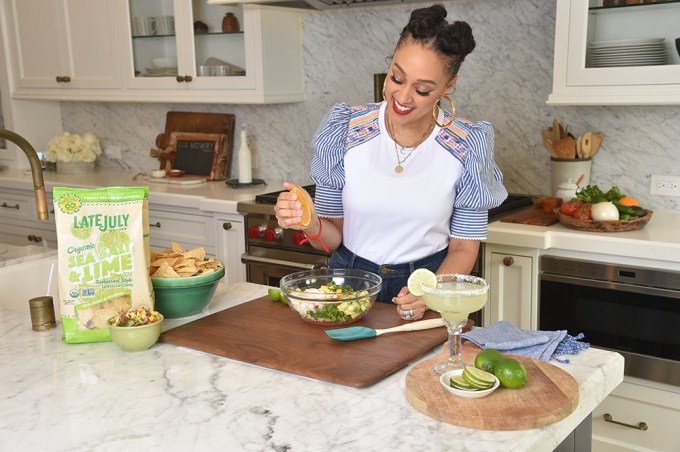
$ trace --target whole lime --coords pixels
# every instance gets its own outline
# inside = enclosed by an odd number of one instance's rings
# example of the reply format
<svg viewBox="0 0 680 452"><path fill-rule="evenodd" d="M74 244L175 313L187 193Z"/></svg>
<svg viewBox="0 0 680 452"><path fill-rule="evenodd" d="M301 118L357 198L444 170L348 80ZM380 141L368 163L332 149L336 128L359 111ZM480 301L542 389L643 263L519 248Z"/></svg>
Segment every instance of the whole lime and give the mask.
<svg viewBox="0 0 680 452"><path fill-rule="evenodd" d="M279 289L273 288L269 288L268 291L268 295L272 301L280 301L281 297L281 292Z"/></svg>
<svg viewBox="0 0 680 452"><path fill-rule="evenodd" d="M494 349L485 349L478 353L475 358L474 365L476 368L481 369L492 374L497 361L503 359L502 355L498 350Z"/></svg>
<svg viewBox="0 0 680 452"><path fill-rule="evenodd" d="M502 385L507 388L514 389L523 387L527 382L527 373L525 367L517 360L510 358L504 358L496 362L493 373L499 380Z"/></svg>

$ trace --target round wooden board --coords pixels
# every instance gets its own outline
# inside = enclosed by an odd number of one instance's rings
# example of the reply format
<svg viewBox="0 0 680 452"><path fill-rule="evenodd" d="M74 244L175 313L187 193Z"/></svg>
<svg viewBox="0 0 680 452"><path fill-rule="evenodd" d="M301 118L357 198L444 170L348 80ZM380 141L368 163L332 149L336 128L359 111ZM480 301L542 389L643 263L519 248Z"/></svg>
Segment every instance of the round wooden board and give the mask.
<svg viewBox="0 0 680 452"><path fill-rule="evenodd" d="M500 387L487 397L472 399L458 397L448 392L439 382L439 376L433 372L434 365L445 360L447 355L443 354L422 362L412 368L406 376L406 398L419 411L435 419L459 426L484 430L508 431L532 429L551 424L567 417L579 405L578 384L571 375L556 366L534 359L513 355L507 355L521 362L525 366L528 376L528 383L520 389L509 389ZM468 342L463 347L463 360L471 364L480 349Z"/></svg>

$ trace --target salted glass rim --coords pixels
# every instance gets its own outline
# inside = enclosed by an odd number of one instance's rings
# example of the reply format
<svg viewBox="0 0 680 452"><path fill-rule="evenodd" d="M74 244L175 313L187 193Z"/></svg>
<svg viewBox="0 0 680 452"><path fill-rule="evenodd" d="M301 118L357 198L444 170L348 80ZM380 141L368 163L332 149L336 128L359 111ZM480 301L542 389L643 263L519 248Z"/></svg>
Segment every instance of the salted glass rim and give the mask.
<svg viewBox="0 0 680 452"><path fill-rule="evenodd" d="M443 281L446 282L454 280L462 282L466 282L478 285L478 288L465 290L453 289L444 289L436 287L432 288L425 285L421 285L421 289L423 293L441 295L457 295L470 296L481 295L489 291L489 283L485 279L473 275L455 274L436 274L438 283Z"/></svg>

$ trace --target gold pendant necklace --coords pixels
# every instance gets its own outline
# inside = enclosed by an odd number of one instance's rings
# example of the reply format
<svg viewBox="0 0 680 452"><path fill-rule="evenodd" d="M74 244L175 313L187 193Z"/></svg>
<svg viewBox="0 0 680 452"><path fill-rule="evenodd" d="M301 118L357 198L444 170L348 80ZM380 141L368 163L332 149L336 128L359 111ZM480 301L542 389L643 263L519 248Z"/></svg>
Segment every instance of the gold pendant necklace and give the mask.
<svg viewBox="0 0 680 452"><path fill-rule="evenodd" d="M398 144L393 132L392 125L386 110L385 114L387 130L394 143L396 158L397 156L397 164L394 169L395 173L399 174L403 172L404 168L402 165L411 155L416 149L419 146L424 142L431 133L434 128L434 122L431 122L429 128L421 138L414 146L408 147L402 146ZM400 158L400 154L404 154L407 149L411 149L403 159Z"/></svg>

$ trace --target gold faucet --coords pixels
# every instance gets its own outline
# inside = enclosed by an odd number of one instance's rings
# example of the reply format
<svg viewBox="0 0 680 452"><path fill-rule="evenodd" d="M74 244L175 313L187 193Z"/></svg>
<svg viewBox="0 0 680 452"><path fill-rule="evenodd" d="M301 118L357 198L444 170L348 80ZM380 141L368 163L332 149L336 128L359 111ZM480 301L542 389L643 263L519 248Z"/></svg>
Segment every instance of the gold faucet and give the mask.
<svg viewBox="0 0 680 452"><path fill-rule="evenodd" d="M15 133L6 129L0 128L0 137L7 139L15 144L26 154L31 166L31 170L35 193L37 213L39 220L46 220L49 218L48 214L45 190L41 163L37 153L27 140Z"/></svg>

